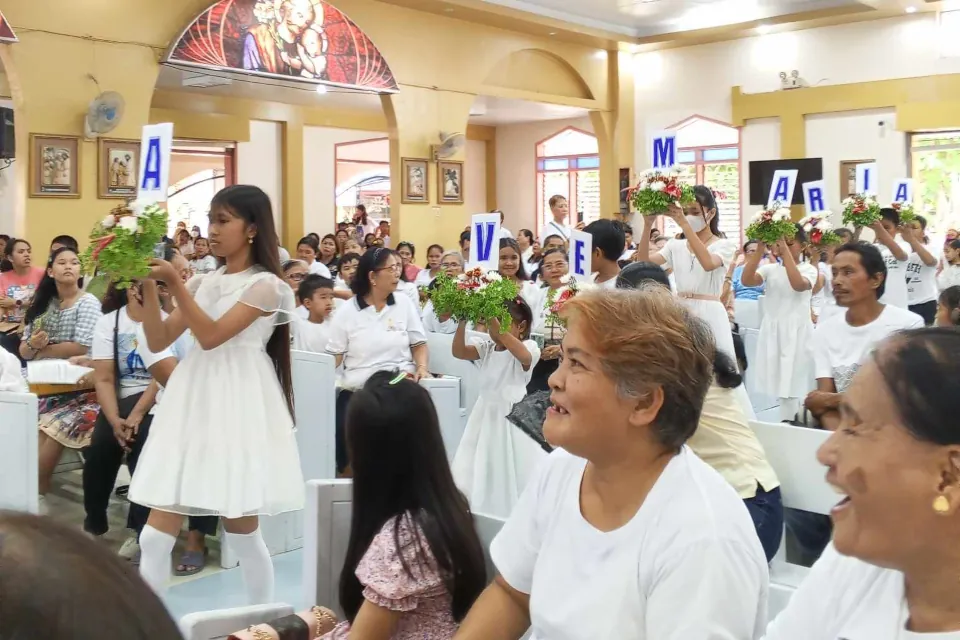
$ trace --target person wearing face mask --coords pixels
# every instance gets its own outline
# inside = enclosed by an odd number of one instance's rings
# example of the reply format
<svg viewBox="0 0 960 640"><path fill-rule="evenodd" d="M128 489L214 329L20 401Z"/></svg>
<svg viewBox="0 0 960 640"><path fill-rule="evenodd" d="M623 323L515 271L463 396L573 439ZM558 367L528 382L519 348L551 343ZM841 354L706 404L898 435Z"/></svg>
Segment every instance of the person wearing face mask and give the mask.
<svg viewBox="0 0 960 640"><path fill-rule="evenodd" d="M669 240L660 252L650 255L651 237L656 220L653 216L643 216L643 234L637 244L638 261L651 262L672 271L678 296L712 331L718 348L736 362L736 357L730 321L720 297L723 287L726 267L733 261L738 241L725 238L720 230L716 199L711 188L698 184L694 189L694 202L683 206L672 205L666 214L675 220L682 232L680 237ZM736 390L745 413L751 419L756 417L743 386Z"/></svg>

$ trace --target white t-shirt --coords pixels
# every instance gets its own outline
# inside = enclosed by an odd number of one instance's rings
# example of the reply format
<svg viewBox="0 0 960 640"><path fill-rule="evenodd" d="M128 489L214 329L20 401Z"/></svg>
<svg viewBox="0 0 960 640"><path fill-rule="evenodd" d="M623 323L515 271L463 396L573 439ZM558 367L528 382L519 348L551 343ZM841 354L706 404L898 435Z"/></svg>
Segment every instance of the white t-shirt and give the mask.
<svg viewBox="0 0 960 640"><path fill-rule="evenodd" d="M922 328L924 324L923 318L915 313L888 304L874 321L863 326L853 327L846 322L846 310L821 321L816 327L814 335L814 368L815 378L833 378L837 392L845 391L858 369L874 349L876 345L897 331L915 328Z"/></svg>
<svg viewBox="0 0 960 640"><path fill-rule="evenodd" d="M545 243L546 238L552 235L558 235L563 237L568 242L572 234L572 229L569 225L558 223L552 220L551 220L545 224L541 231L539 240L542 247Z"/></svg>
<svg viewBox="0 0 960 640"><path fill-rule="evenodd" d="M207 256L190 261L191 270L193 271L194 275L198 275L210 273L216 271L219 267L217 260L214 256L208 254Z"/></svg>
<svg viewBox="0 0 960 640"><path fill-rule="evenodd" d="M309 274L320 275L327 278L332 278L331 274L328 267L324 264L318 260L314 260L314 262L309 265Z"/></svg>
<svg viewBox="0 0 960 640"><path fill-rule="evenodd" d="M419 314L419 308L411 303L409 298L398 292L389 297L386 306L379 312L360 298L354 297L333 316L330 327L330 340L326 347L327 354L344 356L343 363L344 368L343 387L352 390L360 388L374 372L397 370L412 374L415 369L411 348L427 341Z"/></svg>
<svg viewBox="0 0 960 640"><path fill-rule="evenodd" d="M159 352L152 352L147 345L147 340L142 325L138 325L137 337L140 347L140 353L144 366L148 369L164 359L173 357L179 362L183 360L196 343L191 331L187 330L170 346ZM162 386L158 391L154 405L149 412L153 415L162 398L164 391ZM161 314L165 318L167 314Z"/></svg>
<svg viewBox="0 0 960 640"><path fill-rule="evenodd" d="M908 308L907 281L907 267L910 254L912 250L909 244L898 241L898 246L908 255L908 260L899 261L886 246L880 243L875 244L882 256L887 268L887 274L885 284L885 292L879 301L885 304L892 305L904 309Z"/></svg>
<svg viewBox="0 0 960 640"><path fill-rule="evenodd" d="M614 277L607 280L603 282L596 282L599 276L599 272L591 274L591 280L594 285L601 289L616 289L616 287L619 276Z"/></svg>
<svg viewBox="0 0 960 640"><path fill-rule="evenodd" d="M427 287L432 283L436 276L430 274L430 268L424 268L419 271L415 280L413 284L417 287Z"/></svg>
<svg viewBox="0 0 960 640"><path fill-rule="evenodd" d="M330 338L331 328L331 320L327 319L322 323L316 323L312 322L308 319L302 319L298 318L292 325L292 349L302 351L317 353L326 353L326 347Z"/></svg>
<svg viewBox="0 0 960 640"><path fill-rule="evenodd" d="M960 631L937 633L914 633L904 628L909 615L904 596L904 576L900 572L875 566L854 558L840 555L831 543L826 549L792 596L787 607L770 623L764 640L960 640Z"/></svg>
<svg viewBox="0 0 960 640"><path fill-rule="evenodd" d="M917 305L937 300L939 291L937 285L936 277L937 265L926 266L916 252L910 252L907 264L907 275L908 301L909 305ZM931 253L936 258L936 250L927 245L928 252L932 249Z"/></svg>
<svg viewBox="0 0 960 640"><path fill-rule="evenodd" d="M749 640L759 638L766 620L769 577L766 560L746 507L729 483L685 447L670 461L634 517L619 529L603 533L585 521L580 510L580 484L587 462L558 448L544 460L525 488L509 519L491 545L491 556L500 574L514 589L529 594L533 640L579 640L585 638L628 640Z"/></svg>
<svg viewBox="0 0 960 640"><path fill-rule="evenodd" d="M500 237L503 238L514 238L513 234L508 228L501 226L500 231Z"/></svg>
<svg viewBox="0 0 960 640"><path fill-rule="evenodd" d="M952 286L960 285L960 265L946 264L937 279L938 289L942 291Z"/></svg>
<svg viewBox="0 0 960 640"><path fill-rule="evenodd" d="M290 255L288 251L283 247L279 245L278 250L281 265L286 262L290 260Z"/></svg>
<svg viewBox="0 0 960 640"><path fill-rule="evenodd" d="M117 330L117 353L119 369L119 398L126 398L146 390L152 380L141 354L146 348L146 341L141 342L138 337L138 329L141 325L129 317L126 306L117 311L101 316L95 325L90 353L91 360L114 360L114 327L116 322Z"/></svg>

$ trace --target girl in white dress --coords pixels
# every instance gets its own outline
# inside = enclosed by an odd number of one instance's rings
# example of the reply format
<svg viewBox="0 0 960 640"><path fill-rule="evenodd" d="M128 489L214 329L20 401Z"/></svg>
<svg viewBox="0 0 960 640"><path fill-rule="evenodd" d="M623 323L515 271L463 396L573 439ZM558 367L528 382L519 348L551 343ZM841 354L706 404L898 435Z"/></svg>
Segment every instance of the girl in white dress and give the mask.
<svg viewBox="0 0 960 640"><path fill-rule="evenodd" d="M131 501L153 509L141 536L141 575L156 591L162 592L170 578L170 555L185 515L211 515L223 517L227 541L237 553L251 603L273 602L273 566L258 525L258 517L302 509L304 492L293 423L289 325L294 313L294 293L282 279L270 200L261 189L237 184L221 190L211 201L209 235L212 252L227 263L214 273L193 278L188 289L168 262L156 260L144 290L143 329L151 352L162 351L189 329L199 347L192 350L171 374L128 493ZM165 320L161 316L155 280L165 281L178 306Z"/></svg>
<svg viewBox="0 0 960 640"><path fill-rule="evenodd" d="M452 464L452 472L457 485L469 500L472 511L503 518L508 517L535 466L548 455L533 439L505 419L513 406L525 396L527 384L541 353L535 342L528 337L532 321L532 311L520 297L507 303L512 319L509 332L501 332L500 322L493 318L488 322L489 338L474 338L468 345L465 340L466 324L461 322L454 337L453 348L454 358L479 362L480 394L472 412Z"/></svg>
<svg viewBox="0 0 960 640"><path fill-rule="evenodd" d="M765 297L764 312L759 334L755 370L760 392L780 399L780 420L792 420L799 409L799 400L814 388L810 346L814 328L811 316L811 295L819 276L819 270L809 263L800 261L806 237L803 229L798 223L796 236L791 239L781 238L771 250L783 263L759 266L760 255L765 243L760 243L761 250L748 257L741 279L745 286L764 286Z"/></svg>
<svg viewBox="0 0 960 640"><path fill-rule="evenodd" d="M671 271L677 295L712 330L717 348L723 351L736 363L737 359L734 348L731 323L725 308L720 299L727 267L734 258L738 241L725 238L719 229L719 220L716 201L711 188L698 184L694 189L695 201L681 208L675 205L666 212L680 227L682 233L680 237L669 240L659 252L650 255L651 236L655 225L655 217L643 216L643 235L637 243L638 262L650 261ZM753 419L756 415L742 384L735 390L748 418Z"/></svg>

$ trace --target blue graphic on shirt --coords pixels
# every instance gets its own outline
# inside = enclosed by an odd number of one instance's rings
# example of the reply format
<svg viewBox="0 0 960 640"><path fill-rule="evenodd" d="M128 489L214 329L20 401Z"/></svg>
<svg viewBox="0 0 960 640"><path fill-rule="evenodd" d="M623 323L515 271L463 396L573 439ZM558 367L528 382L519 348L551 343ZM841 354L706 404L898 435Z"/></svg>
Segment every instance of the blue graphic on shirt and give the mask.
<svg viewBox="0 0 960 640"><path fill-rule="evenodd" d="M121 382L134 385L149 384L151 377L138 351L138 342L136 333L118 333L117 351Z"/></svg>

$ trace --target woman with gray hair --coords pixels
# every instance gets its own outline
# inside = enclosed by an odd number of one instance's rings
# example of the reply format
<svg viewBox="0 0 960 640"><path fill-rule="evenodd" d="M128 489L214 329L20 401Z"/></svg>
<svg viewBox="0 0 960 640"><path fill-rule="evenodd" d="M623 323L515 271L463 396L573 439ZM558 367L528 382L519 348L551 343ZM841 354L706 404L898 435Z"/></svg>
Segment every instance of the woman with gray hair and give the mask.
<svg viewBox="0 0 960 640"><path fill-rule="evenodd" d="M424 330L429 333L455 334L457 327L457 321L448 315L438 316L434 308L432 300L428 300L421 313ZM459 251L446 251L440 258L440 268L443 273L454 279L464 271L464 265L463 258ZM436 279L427 288L431 290L436 286Z"/></svg>
<svg viewBox="0 0 960 640"><path fill-rule="evenodd" d="M489 551L499 574L474 605L455 638L459 640L518 639L532 626L534 638L557 640L606 637L624 640L759 639L766 617L768 582L767 563L746 507L722 476L693 454L685 443L694 434L713 372L714 343L709 329L667 291L657 286L648 290L586 291L568 301L560 312L567 322L560 367L550 378L551 398L543 435L557 449L540 465Z"/></svg>

